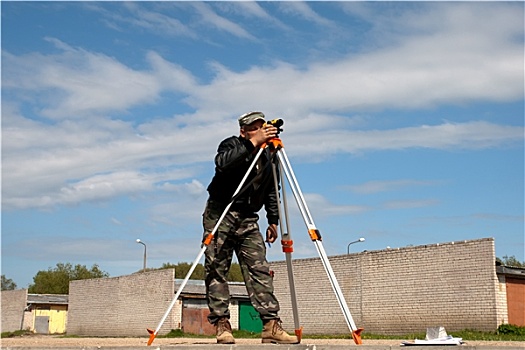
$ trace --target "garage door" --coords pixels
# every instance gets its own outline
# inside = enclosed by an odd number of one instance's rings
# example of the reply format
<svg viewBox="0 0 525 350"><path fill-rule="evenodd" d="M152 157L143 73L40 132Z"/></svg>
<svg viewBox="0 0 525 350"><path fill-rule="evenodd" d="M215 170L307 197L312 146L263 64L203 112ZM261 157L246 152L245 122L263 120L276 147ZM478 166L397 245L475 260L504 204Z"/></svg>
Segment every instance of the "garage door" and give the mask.
<svg viewBox="0 0 525 350"><path fill-rule="evenodd" d="M508 318L509 324L520 326L525 326L525 279L519 279L506 277L507 304L508 310Z"/></svg>
<svg viewBox="0 0 525 350"><path fill-rule="evenodd" d="M262 331L262 322L258 313L251 304L250 302L246 301L239 301L239 329L252 332L259 333Z"/></svg>
<svg viewBox="0 0 525 350"><path fill-rule="evenodd" d="M183 299L182 318L182 322L181 327L183 332L188 333L204 335L215 335L215 327L208 322L207 317L210 313L205 300L195 299Z"/></svg>

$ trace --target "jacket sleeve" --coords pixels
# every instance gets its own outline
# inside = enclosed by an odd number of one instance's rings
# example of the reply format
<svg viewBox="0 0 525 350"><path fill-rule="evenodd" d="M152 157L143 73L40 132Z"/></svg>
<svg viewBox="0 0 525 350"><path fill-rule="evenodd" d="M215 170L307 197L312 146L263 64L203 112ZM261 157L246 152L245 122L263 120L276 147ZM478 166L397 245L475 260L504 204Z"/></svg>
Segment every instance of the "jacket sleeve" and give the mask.
<svg viewBox="0 0 525 350"><path fill-rule="evenodd" d="M279 217L277 203L276 201L275 204L265 204L266 213L268 224L276 224L276 226L279 222ZM273 193L273 197L275 198L275 193Z"/></svg>
<svg viewBox="0 0 525 350"><path fill-rule="evenodd" d="M215 164L218 170L224 172L235 170L240 166L250 161L249 157L255 149L253 145L250 141L240 137L233 136L227 139L226 139L220 143L215 160Z"/></svg>
<svg viewBox="0 0 525 350"><path fill-rule="evenodd" d="M279 199L275 189L275 184L272 175L271 182L268 187L268 191L266 195L264 204L267 218L268 224L279 224ZM277 179L279 179L279 175L277 173ZM278 183L279 188L280 190L280 186Z"/></svg>

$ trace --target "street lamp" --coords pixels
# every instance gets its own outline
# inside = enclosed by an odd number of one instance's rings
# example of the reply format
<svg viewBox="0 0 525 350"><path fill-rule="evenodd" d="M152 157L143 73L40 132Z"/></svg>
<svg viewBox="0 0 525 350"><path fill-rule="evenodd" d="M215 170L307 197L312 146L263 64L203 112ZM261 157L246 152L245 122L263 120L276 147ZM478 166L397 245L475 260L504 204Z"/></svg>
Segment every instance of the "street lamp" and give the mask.
<svg viewBox="0 0 525 350"><path fill-rule="evenodd" d="M349 254L349 249L351 244L357 243L365 241L365 238L362 237L357 240L349 243L347 249L347 254Z"/></svg>
<svg viewBox="0 0 525 350"><path fill-rule="evenodd" d="M136 242L137 243L144 245L144 249L143 266L143 272L147 271L146 270L146 244L139 239L137 239Z"/></svg>

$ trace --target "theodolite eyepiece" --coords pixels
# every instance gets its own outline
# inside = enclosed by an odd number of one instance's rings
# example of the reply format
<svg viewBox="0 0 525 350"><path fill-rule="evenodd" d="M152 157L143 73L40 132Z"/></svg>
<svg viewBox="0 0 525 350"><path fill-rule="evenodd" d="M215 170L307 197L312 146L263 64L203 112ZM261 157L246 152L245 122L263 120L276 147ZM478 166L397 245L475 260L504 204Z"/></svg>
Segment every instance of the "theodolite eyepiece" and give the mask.
<svg viewBox="0 0 525 350"><path fill-rule="evenodd" d="M265 123L273 126L277 128L278 130L277 132L278 134L284 130L280 127L282 127L284 123L284 120L279 118L278 119L274 119L269 121L265 121L267 122Z"/></svg>

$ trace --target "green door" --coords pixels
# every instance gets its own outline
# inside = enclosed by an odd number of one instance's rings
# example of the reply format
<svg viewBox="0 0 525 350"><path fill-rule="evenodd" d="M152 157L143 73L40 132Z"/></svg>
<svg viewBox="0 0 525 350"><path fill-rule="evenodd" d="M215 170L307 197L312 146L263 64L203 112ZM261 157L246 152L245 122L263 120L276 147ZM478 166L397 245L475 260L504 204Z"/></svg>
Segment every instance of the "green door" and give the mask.
<svg viewBox="0 0 525 350"><path fill-rule="evenodd" d="M258 313L251 304L250 302L246 301L239 301L239 329L242 330L258 333L262 333L262 322Z"/></svg>

